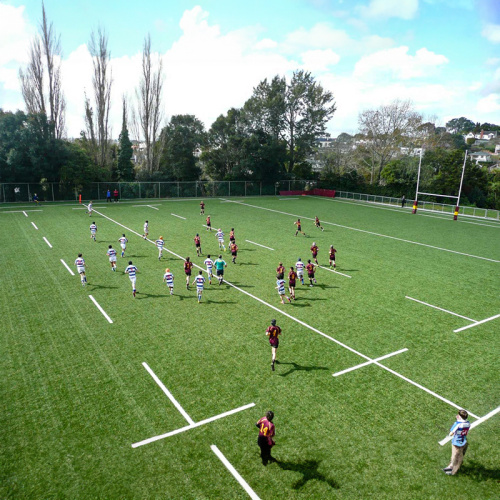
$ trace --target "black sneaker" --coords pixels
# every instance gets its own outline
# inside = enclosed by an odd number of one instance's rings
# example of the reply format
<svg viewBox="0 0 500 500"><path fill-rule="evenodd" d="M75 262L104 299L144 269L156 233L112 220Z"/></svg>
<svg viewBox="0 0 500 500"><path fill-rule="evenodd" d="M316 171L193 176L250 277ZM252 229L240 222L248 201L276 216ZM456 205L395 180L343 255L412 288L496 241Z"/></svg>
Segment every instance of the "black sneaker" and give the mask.
<svg viewBox="0 0 500 500"><path fill-rule="evenodd" d="M444 472L450 471L453 469L450 467L446 467L442 469Z"/></svg>
<svg viewBox="0 0 500 500"><path fill-rule="evenodd" d="M275 363L273 362L272 361L271 366L272 371L275 371Z"/></svg>

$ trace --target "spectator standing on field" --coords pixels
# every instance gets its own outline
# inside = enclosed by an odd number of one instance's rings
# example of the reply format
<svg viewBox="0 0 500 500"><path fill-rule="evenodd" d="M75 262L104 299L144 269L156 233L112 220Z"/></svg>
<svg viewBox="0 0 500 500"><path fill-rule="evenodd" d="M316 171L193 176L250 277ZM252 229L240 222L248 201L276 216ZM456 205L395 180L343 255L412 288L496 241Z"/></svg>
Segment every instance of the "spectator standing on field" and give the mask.
<svg viewBox="0 0 500 500"><path fill-rule="evenodd" d="M404 208L406 203L406 199L404 194L401 199L401 207Z"/></svg>
<svg viewBox="0 0 500 500"><path fill-rule="evenodd" d="M456 421L451 427L449 435L453 436L452 443L452 450L451 459L449 465L442 470L448 475L455 475L461 466L463 461L463 459L468 447L467 439L467 435L470 428L470 424L468 420L468 415L467 411L462 409L458 413L456 417Z"/></svg>
<svg viewBox="0 0 500 500"><path fill-rule="evenodd" d="M117 189L115 188L114 192L113 190L114 202L118 202L119 193Z"/></svg>
<svg viewBox="0 0 500 500"><path fill-rule="evenodd" d="M106 196L106 200L107 202L111 202L111 192L109 188L107 190Z"/></svg>

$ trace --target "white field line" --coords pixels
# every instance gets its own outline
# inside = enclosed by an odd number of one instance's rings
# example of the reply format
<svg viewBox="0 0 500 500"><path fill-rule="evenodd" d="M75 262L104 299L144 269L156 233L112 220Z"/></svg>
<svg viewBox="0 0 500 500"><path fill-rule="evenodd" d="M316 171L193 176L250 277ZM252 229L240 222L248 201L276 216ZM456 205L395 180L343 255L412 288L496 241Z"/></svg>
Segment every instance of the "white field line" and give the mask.
<svg viewBox="0 0 500 500"><path fill-rule="evenodd" d="M456 251L448 249L401 238L383 234L377 233L370 231L334 223L325 221L322 221L322 223L354 231L390 239L416 245L434 249L468 257L470 257L488 261L496 263L500 263L500 260L497 260ZM285 215L313 221L313 218L301 215L289 213L268 208L257 206L242 202L230 200L230 202L245 206L272 212L279 213Z"/></svg>
<svg viewBox="0 0 500 500"><path fill-rule="evenodd" d="M253 407L256 403L252 403L245 405L229 411L223 413L183 427L167 433L149 438L145 440L132 444L132 447L135 448L163 439L167 438L172 436L206 424L225 417Z"/></svg>
<svg viewBox="0 0 500 500"><path fill-rule="evenodd" d="M152 205L149 205L144 204L140 205L133 205L132 207L136 208L139 207L145 208L143 207L151 208L156 210L160 210L158 208Z"/></svg>
<svg viewBox="0 0 500 500"><path fill-rule="evenodd" d="M263 245L249 240L245 240L245 241L258 246L274 251L274 249Z"/></svg>
<svg viewBox="0 0 500 500"><path fill-rule="evenodd" d="M248 484L230 463L215 445L211 445L212 450L221 461L224 465L238 482L248 494L252 500L261 500Z"/></svg>
<svg viewBox="0 0 500 500"><path fill-rule="evenodd" d="M480 321L477 321L476 323L454 330L454 333L460 332L462 331L476 326L490 321L500 317L500 314L488 318Z"/></svg>
<svg viewBox="0 0 500 500"><path fill-rule="evenodd" d="M158 210L160 209L156 207L151 205L146 205L147 207L157 210Z"/></svg>
<svg viewBox="0 0 500 500"><path fill-rule="evenodd" d="M24 212L23 210L23 214L27 217L28 217L28 215L25 210Z"/></svg>
<svg viewBox="0 0 500 500"><path fill-rule="evenodd" d="M88 210L88 208L86 205L85 207L71 208L74 210ZM102 209L106 209L110 207L105 206L97 206L97 208ZM95 207L94 205L92 210L94 213L96 205Z"/></svg>
<svg viewBox="0 0 500 500"><path fill-rule="evenodd" d="M298 198L278 198L279 201L283 201L294 200L301 199L297 197Z"/></svg>
<svg viewBox="0 0 500 500"><path fill-rule="evenodd" d="M347 274L341 273L333 269L330 269L326 267L318 265L318 267L319 267L326 270L343 276L349 278L353 278Z"/></svg>
<svg viewBox="0 0 500 500"><path fill-rule="evenodd" d="M212 228L204 224L202 224L202 226L207 228L208 229L212 229Z"/></svg>
<svg viewBox="0 0 500 500"><path fill-rule="evenodd" d="M25 210L27 211L19 210L13 210L11 211L1 211L0 213L4 214L7 213L23 213L27 216L25 212L41 212L44 210Z"/></svg>
<svg viewBox="0 0 500 500"><path fill-rule="evenodd" d="M50 248L53 248L49 241L48 241L46 237L43 237L43 239L47 244Z"/></svg>
<svg viewBox="0 0 500 500"><path fill-rule="evenodd" d="M350 372L373 363L399 354L408 351L407 347L402 349L394 352L370 361L363 363L333 374L334 377Z"/></svg>
<svg viewBox="0 0 500 500"><path fill-rule="evenodd" d="M233 288L250 297L278 313L286 317L312 331L326 338L350 351L366 360L371 362L408 382L452 406L458 409L464 408L444 398L415 382L375 361L371 358L354 349L293 316L263 300L238 287L232 283L226 280L223 281ZM103 214L99 214L103 217L134 234L142 238L140 234L135 231ZM185 260L182 256L164 247L165 251L175 256L181 260ZM193 263L194 267L206 272L206 269ZM479 418L469 411L468 413L475 418ZM149 242L155 245L154 241L148 239Z"/></svg>
<svg viewBox="0 0 500 500"><path fill-rule="evenodd" d="M99 310L111 325L113 322L111 319L104 310L98 303L91 294L89 297Z"/></svg>
<svg viewBox="0 0 500 500"><path fill-rule="evenodd" d="M470 425L470 429L471 429L477 426L490 418L496 414L500 412L500 407L498 407L486 415L480 418L476 421L474 422ZM447 437L440 441L439 440L439 444L442 446L448 442L452 439L453 439L453 436L447 436Z"/></svg>
<svg viewBox="0 0 500 500"><path fill-rule="evenodd" d="M38 230L38 228L34 222L31 222L31 223L36 230Z"/></svg>
<svg viewBox="0 0 500 500"><path fill-rule="evenodd" d="M195 423L187 413L169 391L148 365L147 363L143 362L142 364L158 385L182 415L188 423L188 424L192 425Z"/></svg>
<svg viewBox="0 0 500 500"><path fill-rule="evenodd" d="M467 320L474 323L477 323L477 321L473 319L464 316L453 312L433 305L419 300L408 296L404 297L408 299L419 303L430 307L450 314Z"/></svg>
<svg viewBox="0 0 500 500"><path fill-rule="evenodd" d="M71 269L65 262L63 259L60 259L61 262L66 268L72 276L75 276L75 274Z"/></svg>
<svg viewBox="0 0 500 500"><path fill-rule="evenodd" d="M186 218L175 214L173 213L171 213L172 216L185 220L186 220Z"/></svg>

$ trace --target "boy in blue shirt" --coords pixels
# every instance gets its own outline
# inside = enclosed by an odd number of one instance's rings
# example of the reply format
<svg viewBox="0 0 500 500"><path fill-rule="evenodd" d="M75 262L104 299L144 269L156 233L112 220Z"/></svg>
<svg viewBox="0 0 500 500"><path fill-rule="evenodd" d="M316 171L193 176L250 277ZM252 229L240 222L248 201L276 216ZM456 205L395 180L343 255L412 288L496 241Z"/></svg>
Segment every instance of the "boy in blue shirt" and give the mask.
<svg viewBox="0 0 500 500"><path fill-rule="evenodd" d="M468 447L468 445L466 437L470 428L470 424L468 420L468 412L460 409L456 417L456 422L452 425L449 436L453 436L452 443L452 452L450 464L442 470L448 475L455 475L462 464L464 456Z"/></svg>

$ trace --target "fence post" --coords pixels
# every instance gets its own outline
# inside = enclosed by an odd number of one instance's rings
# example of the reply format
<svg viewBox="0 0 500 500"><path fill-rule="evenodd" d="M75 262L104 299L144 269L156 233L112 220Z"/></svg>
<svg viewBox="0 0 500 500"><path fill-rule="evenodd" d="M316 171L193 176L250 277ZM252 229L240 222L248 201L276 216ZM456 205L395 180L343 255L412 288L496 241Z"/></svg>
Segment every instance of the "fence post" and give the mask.
<svg viewBox="0 0 500 500"><path fill-rule="evenodd" d="M180 186L178 181L177 183L177 196L179 199L180 195Z"/></svg>
<svg viewBox="0 0 500 500"><path fill-rule="evenodd" d="M262 196L262 180L260 183L260 196Z"/></svg>
<svg viewBox="0 0 500 500"><path fill-rule="evenodd" d="M197 191L198 181L195 181L195 198L197 198Z"/></svg>
<svg viewBox="0 0 500 500"><path fill-rule="evenodd" d="M54 201L55 201L54 194L54 186L53 184L55 183L51 183L52 194L53 200Z"/></svg>
<svg viewBox="0 0 500 500"><path fill-rule="evenodd" d="M231 187L231 181L228 181L229 185L228 190L229 195L228 193L229 198L231 195L231 191L230 193Z"/></svg>
<svg viewBox="0 0 500 500"><path fill-rule="evenodd" d="M289 192L291 189L291 182L289 179L288 183L288 187L289 185L288 190Z"/></svg>
<svg viewBox="0 0 500 500"><path fill-rule="evenodd" d="M244 195L246 198L246 181L244 181Z"/></svg>
<svg viewBox="0 0 500 500"><path fill-rule="evenodd" d="M161 182L159 182L158 185L158 198L161 199Z"/></svg>
<svg viewBox="0 0 500 500"><path fill-rule="evenodd" d="M142 199L141 190L141 182L139 182L139 199Z"/></svg>

